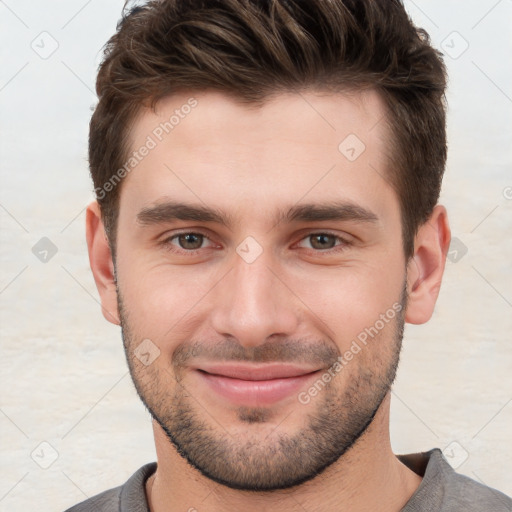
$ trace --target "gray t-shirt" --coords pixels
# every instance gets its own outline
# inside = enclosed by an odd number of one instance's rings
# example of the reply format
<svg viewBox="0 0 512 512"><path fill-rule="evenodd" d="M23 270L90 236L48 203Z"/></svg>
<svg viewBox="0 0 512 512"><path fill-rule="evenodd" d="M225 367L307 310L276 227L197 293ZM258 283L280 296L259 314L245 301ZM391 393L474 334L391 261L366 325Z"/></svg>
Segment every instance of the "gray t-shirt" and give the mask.
<svg viewBox="0 0 512 512"><path fill-rule="evenodd" d="M440 449L436 448L427 452L414 454L398 455L399 460L419 475L423 477L420 485L401 512L512 512L512 499L499 491L481 484L465 476L456 473L443 456ZM149 512L145 491L145 481L155 472L157 465L156 461L143 466L134 473L124 485L108 490L66 510L65 512Z"/></svg>

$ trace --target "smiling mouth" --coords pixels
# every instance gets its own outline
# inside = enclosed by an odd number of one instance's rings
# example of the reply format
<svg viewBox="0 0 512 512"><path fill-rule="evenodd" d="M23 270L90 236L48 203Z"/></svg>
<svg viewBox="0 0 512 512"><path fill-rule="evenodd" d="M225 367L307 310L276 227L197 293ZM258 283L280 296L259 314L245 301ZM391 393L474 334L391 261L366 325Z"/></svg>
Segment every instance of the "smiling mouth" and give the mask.
<svg viewBox="0 0 512 512"><path fill-rule="evenodd" d="M196 369L196 373L203 384L216 394L232 403L249 406L258 406L271 405L297 394L310 380L320 372L319 368L301 367L293 365L275 364L268 364L260 366L235 364L237 365L204 365Z"/></svg>

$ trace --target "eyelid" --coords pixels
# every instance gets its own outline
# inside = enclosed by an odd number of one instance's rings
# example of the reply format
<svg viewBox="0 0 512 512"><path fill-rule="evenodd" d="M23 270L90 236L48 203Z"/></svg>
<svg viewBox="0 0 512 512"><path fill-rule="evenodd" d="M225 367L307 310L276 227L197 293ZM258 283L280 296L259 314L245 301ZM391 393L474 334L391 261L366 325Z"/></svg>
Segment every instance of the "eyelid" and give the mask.
<svg viewBox="0 0 512 512"><path fill-rule="evenodd" d="M327 235L336 238L340 243L332 248L323 250L309 249L311 251L317 254L328 254L341 251L354 243L348 237L344 237L327 229L319 230L304 230L300 239L295 245L300 243L312 236L319 235ZM213 246L190 250L183 249L172 244L171 241L182 235L191 234L201 235L212 244L214 243L209 235L201 229L188 228L177 232L174 232L165 237L159 244L165 247L172 246L174 248L171 252L191 255L208 248Z"/></svg>
<svg viewBox="0 0 512 512"><path fill-rule="evenodd" d="M178 247L170 242L182 235L192 234L199 235L213 244L213 242L209 235L200 229L192 229L188 228L181 231L175 232L164 237L159 244L165 247L171 246L174 248L172 252L180 253L185 254L193 254L197 252L212 247L203 247L198 249L188 250Z"/></svg>
<svg viewBox="0 0 512 512"><path fill-rule="evenodd" d="M316 230L312 231L307 231L305 235L301 237L298 243L302 242L312 236L319 235L327 235L333 237L342 243L334 246L333 248L321 250L309 249L312 251L319 254L327 254L341 250L348 246L352 245L353 243L348 236L344 237L336 233L329 230Z"/></svg>

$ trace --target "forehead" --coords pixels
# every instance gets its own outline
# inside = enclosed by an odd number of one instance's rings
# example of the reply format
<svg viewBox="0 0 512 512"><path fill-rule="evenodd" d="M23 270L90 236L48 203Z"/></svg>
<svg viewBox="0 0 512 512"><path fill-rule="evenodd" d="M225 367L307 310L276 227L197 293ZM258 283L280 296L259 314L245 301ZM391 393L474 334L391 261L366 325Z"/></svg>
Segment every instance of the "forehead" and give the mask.
<svg viewBox="0 0 512 512"><path fill-rule="evenodd" d="M140 209L156 203L163 197L214 204L220 208L256 213L261 217L265 207L271 209L278 203L286 205L296 203L307 196L308 201L347 199L357 203L372 200L384 207L394 193L386 181L388 140L384 102L375 91L330 94L314 92L288 93L275 96L259 106L244 104L221 93L208 91L192 94L176 94L159 102L155 112L145 109L134 122L130 134L131 152L144 153L126 175L120 204Z"/></svg>
<svg viewBox="0 0 512 512"><path fill-rule="evenodd" d="M355 134L361 139L370 143L386 129L385 123L379 123L386 119L386 109L382 99L376 90L352 91L333 93L314 91L292 92L273 95L261 103L242 102L234 97L215 91L203 91L189 94L181 93L164 98L158 102L154 112L148 108L142 109L132 125L129 139L134 147L148 134L162 143L162 137L177 144L185 143L203 146L227 140L231 143L244 142L268 142L273 139L280 143L287 136L308 141L312 144L336 142L345 132ZM201 135L207 133L211 137L207 140L201 140Z"/></svg>

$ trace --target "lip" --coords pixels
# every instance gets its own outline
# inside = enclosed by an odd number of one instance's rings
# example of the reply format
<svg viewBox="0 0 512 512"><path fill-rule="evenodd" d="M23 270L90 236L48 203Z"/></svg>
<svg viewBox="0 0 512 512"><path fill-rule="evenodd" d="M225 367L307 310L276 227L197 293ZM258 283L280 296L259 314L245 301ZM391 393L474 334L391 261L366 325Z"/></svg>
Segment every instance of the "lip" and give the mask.
<svg viewBox="0 0 512 512"><path fill-rule="evenodd" d="M299 367L295 365L275 364L267 364L259 366L235 364L224 365L203 365L195 371L204 385L219 395L231 402L239 405L254 406L271 405L299 392L302 387L320 371L318 368L304 367Z"/></svg>

